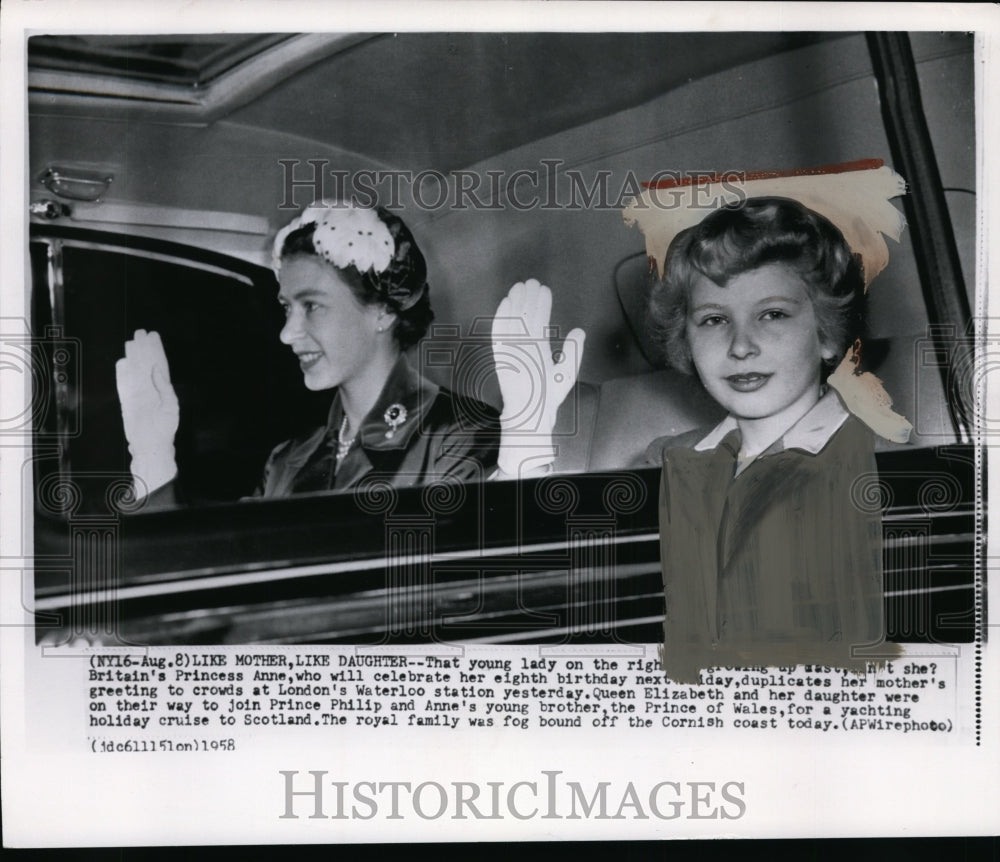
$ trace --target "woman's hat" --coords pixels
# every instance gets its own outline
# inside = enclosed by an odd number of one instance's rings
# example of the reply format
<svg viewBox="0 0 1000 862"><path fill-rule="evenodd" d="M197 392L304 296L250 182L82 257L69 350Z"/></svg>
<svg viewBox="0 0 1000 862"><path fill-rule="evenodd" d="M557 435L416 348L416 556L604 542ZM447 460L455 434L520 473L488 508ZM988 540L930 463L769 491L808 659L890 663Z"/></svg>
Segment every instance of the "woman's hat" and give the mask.
<svg viewBox="0 0 1000 862"><path fill-rule="evenodd" d="M427 290L425 261L412 235L401 219L383 208L360 207L344 201L321 200L313 203L276 234L272 249L272 267L276 276L280 275L281 257L286 239L294 232L304 227L313 226L312 243L317 255L339 269L354 267L384 299L392 303L392 311L403 311L415 305Z"/></svg>

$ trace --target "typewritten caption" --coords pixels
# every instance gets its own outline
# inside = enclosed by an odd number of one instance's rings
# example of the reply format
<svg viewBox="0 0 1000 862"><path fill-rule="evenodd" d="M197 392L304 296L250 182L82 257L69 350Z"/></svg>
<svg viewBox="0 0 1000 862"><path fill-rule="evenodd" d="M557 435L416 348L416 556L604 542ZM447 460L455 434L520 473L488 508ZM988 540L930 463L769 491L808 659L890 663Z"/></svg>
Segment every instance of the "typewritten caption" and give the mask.
<svg viewBox="0 0 1000 862"><path fill-rule="evenodd" d="M85 663L87 740L94 753L235 751L249 729L294 727L383 731L395 728L442 728L469 733L490 729L517 731L590 727L628 734L666 728L739 730L750 736L760 732L946 734L953 732L954 682L936 662L918 658L890 661L882 668L862 676L820 666L773 668L713 668L703 673L701 685L677 684L666 678L655 659L610 657L519 657L399 655L301 650L276 652L148 650L144 653L95 652Z"/></svg>

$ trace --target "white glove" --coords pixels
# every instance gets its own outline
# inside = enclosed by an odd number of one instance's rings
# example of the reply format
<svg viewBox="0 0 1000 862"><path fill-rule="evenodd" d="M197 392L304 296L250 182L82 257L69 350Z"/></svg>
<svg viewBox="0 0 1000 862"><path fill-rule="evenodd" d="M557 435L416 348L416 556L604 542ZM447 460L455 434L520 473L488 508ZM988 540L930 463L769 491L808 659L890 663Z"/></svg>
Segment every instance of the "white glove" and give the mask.
<svg viewBox="0 0 1000 862"><path fill-rule="evenodd" d="M495 368L503 400L503 408L500 419L502 432L498 465L501 472L509 476L521 476L548 466L555 458L552 435L559 407L575 384L583 352L585 332L577 327L567 335L559 358L555 360L549 338L549 324L552 302L551 290L535 279L514 285L499 305L493 320L492 335Z"/></svg>
<svg viewBox="0 0 1000 862"><path fill-rule="evenodd" d="M142 498L173 479L177 472L174 448L174 439L179 423L178 401L170 380L169 368L159 333L137 330L131 340L125 343L125 357L116 363L116 378L125 434L132 460L131 469L137 498Z"/></svg>

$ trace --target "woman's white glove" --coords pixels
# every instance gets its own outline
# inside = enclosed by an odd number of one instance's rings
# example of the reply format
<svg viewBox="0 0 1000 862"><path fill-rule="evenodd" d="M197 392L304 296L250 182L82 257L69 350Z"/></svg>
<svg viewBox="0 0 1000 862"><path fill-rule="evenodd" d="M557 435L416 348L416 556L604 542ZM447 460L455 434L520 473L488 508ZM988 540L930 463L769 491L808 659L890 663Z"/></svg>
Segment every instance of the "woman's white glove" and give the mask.
<svg viewBox="0 0 1000 862"><path fill-rule="evenodd" d="M125 343L125 357L116 363L116 378L125 434L132 460L130 466L137 498L142 498L173 479L177 472L174 448L174 440L179 421L178 401L170 380L169 368L159 333L136 330L132 340Z"/></svg>
<svg viewBox="0 0 1000 862"><path fill-rule="evenodd" d="M577 327L568 334L558 357L554 357L548 334L553 296L550 289L533 279L512 286L507 296L500 303L493 320L492 337L495 368L503 400L503 408L500 419L502 433L498 463L501 472L512 477L522 476L547 467L556 458L552 437L558 409L576 382L584 347L585 332Z"/></svg>

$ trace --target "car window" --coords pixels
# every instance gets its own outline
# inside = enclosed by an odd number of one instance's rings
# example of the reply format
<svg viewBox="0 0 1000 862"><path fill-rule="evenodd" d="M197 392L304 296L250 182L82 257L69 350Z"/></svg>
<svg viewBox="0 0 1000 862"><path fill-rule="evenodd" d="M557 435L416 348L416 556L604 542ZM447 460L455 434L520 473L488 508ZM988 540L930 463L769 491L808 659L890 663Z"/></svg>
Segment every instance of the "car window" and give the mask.
<svg viewBox="0 0 1000 862"><path fill-rule="evenodd" d="M312 395L301 384L297 364L277 338L282 319L273 278L266 270L219 258L210 262L191 258L195 251L153 242L126 247L108 238L79 239L51 237L33 242L35 297L52 297L52 308L36 306L35 332L52 320L59 328L60 337L79 345L65 371L67 382L56 385L58 422L77 433L67 434L60 454L62 470L79 486L81 511L102 512L107 483L128 473L128 454L116 385L115 364L124 354L124 344L138 328L160 332L169 361L171 378L182 409L176 444L179 473L188 504L235 499L253 493L270 449L323 414L330 395Z"/></svg>

